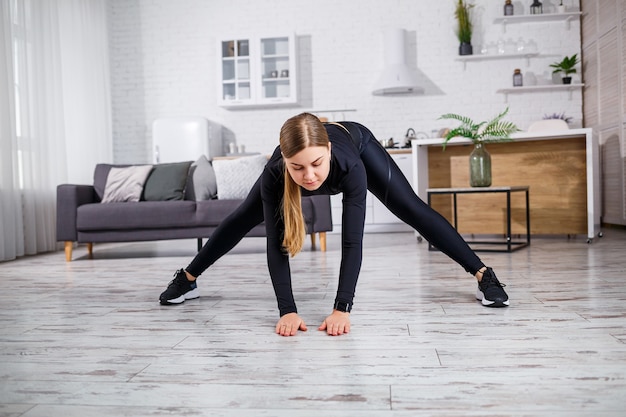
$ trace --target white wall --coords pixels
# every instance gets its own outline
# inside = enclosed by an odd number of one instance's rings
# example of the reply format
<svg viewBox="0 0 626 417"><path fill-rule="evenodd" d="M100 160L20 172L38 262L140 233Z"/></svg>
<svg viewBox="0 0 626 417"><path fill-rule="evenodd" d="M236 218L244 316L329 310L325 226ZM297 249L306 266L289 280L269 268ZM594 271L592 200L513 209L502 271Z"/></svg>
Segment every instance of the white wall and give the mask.
<svg viewBox="0 0 626 417"><path fill-rule="evenodd" d="M301 0L109 0L114 146L115 162L148 162L151 158L151 123L156 118L178 116L203 116L224 126L227 138L246 145L248 151L268 152L277 145L279 128L287 117L306 110L355 109L355 112L329 114L330 118L354 120L365 124L380 138L402 138L409 127L426 132L446 126L446 122L436 120L442 113L457 112L483 121L510 106L510 119L524 129L547 113L563 112L574 118L574 128L582 124L582 94L577 90L570 99L568 92L529 93L510 95L507 103L497 89L513 86L511 79L514 68L521 68L524 74L535 73L538 78L551 78L549 64L581 50L579 19L575 19L568 31L564 22L509 24L506 34L492 19L501 16L503 1L476 0L474 54L480 53L481 44L503 40L533 39L539 47L540 57L531 59L529 67L525 59L493 60L467 63L458 62L458 42L454 34L454 0L429 1L421 0L318 0L313 2ZM227 110L217 106L217 44L219 39L249 34L272 35L294 32L299 40L304 98L300 107L245 110ZM408 45L409 64L417 69L426 89L425 95L401 97L372 96L371 89L383 65L383 31L388 28L405 28L411 40ZM513 1L517 12L527 14L531 0ZM544 0L544 8L547 12L557 1ZM566 0L566 4L578 10L578 0Z"/></svg>

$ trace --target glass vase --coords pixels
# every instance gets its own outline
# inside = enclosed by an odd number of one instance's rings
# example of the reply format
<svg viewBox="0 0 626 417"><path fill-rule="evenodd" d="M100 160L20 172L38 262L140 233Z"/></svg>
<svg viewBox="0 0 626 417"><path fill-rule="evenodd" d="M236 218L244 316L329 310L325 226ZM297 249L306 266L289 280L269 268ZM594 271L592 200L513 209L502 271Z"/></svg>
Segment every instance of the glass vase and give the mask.
<svg viewBox="0 0 626 417"><path fill-rule="evenodd" d="M469 164L470 174L470 187L488 187L492 184L491 165L491 158L483 143L476 143L473 150L470 154Z"/></svg>

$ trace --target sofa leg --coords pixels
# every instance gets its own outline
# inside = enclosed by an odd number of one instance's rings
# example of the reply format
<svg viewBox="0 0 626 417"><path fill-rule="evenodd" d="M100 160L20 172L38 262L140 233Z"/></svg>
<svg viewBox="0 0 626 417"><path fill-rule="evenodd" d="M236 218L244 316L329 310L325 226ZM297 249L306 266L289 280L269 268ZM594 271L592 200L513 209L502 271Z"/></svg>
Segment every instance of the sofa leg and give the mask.
<svg viewBox="0 0 626 417"><path fill-rule="evenodd" d="M320 247L322 252L326 252L327 248L326 241L326 232L320 232Z"/></svg>
<svg viewBox="0 0 626 417"><path fill-rule="evenodd" d="M65 241L65 245L64 247L66 262L71 262L72 258L73 242L71 241Z"/></svg>
<svg viewBox="0 0 626 417"><path fill-rule="evenodd" d="M93 243L87 243L87 250L89 259L92 259L93 257Z"/></svg>

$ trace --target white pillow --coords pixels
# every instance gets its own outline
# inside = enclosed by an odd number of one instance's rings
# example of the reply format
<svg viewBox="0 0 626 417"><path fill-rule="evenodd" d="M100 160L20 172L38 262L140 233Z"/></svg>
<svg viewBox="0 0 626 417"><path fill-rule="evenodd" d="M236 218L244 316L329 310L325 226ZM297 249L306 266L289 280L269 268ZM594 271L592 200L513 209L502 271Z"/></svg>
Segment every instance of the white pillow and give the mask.
<svg viewBox="0 0 626 417"><path fill-rule="evenodd" d="M136 202L140 200L144 185L152 169L152 165L140 165L121 168L116 167L112 167L109 172L107 177L102 203L119 202Z"/></svg>
<svg viewBox="0 0 626 417"><path fill-rule="evenodd" d="M212 164L215 172L217 187L217 195L218 199L226 200L235 199L244 199L248 194L254 184L261 174L267 162L267 157L264 155L256 155L258 156L244 157L233 159L221 159L213 160Z"/></svg>

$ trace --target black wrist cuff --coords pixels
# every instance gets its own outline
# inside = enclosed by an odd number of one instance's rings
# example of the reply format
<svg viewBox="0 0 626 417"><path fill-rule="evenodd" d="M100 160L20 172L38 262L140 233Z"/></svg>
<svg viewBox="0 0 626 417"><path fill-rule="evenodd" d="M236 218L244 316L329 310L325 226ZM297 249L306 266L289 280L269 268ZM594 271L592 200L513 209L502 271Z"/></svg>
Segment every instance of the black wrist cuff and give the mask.
<svg viewBox="0 0 626 417"><path fill-rule="evenodd" d="M289 308L285 308L279 309L279 313L280 317L290 313L296 313L297 315L297 310L295 307L291 307Z"/></svg>
<svg viewBox="0 0 626 417"><path fill-rule="evenodd" d="M336 301L333 308L338 311L345 312L350 312L352 308L352 303L339 301Z"/></svg>

